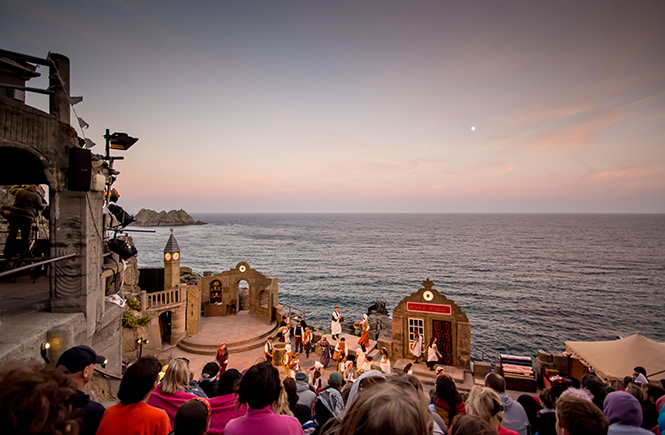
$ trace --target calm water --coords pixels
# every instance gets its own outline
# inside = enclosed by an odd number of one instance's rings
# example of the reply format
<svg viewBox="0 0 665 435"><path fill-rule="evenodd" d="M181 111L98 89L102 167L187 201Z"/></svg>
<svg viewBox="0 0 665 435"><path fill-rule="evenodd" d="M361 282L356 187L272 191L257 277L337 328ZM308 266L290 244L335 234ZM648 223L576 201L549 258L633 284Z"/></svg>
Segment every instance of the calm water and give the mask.
<svg viewBox="0 0 665 435"><path fill-rule="evenodd" d="M564 350L564 340L590 340L613 339L640 331L653 340L665 341L664 293L665 287L665 215L596 215L422 214L201 214L193 217L210 223L204 226L175 227L175 234L182 252L182 264L200 273L206 270L218 272L232 268L240 261L245 261L259 271L279 279L280 302L307 309L308 321L329 328L329 311L338 304L348 320L359 318L376 299L385 300L390 311L403 298L422 287L420 283L428 277L435 282L435 288L456 302L471 320L473 355L482 350L493 355L503 352L532 355L539 349ZM162 265L161 254L168 238L168 228L157 226L155 234L132 233L139 255L139 267L158 267Z"/></svg>

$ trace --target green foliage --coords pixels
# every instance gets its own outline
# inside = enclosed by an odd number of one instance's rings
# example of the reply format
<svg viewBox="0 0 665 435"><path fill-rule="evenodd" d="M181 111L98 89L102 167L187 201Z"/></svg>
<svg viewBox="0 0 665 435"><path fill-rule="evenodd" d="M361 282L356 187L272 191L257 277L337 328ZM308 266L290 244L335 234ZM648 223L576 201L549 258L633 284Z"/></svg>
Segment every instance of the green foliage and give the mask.
<svg viewBox="0 0 665 435"><path fill-rule="evenodd" d="M138 312L142 309L138 300L130 296L126 297L126 303L128 310L123 313L122 322L122 327L124 328L135 329L139 326L145 326L150 323L151 317L147 315L144 315L140 317L137 317Z"/></svg>
<svg viewBox="0 0 665 435"><path fill-rule="evenodd" d="M126 299L127 306L131 309L136 311L140 311L141 309L140 302L136 299L130 296L129 295Z"/></svg>
<svg viewBox="0 0 665 435"><path fill-rule="evenodd" d="M134 314L130 311L126 311L123 313L122 320L122 328L136 329L138 325L138 322Z"/></svg>

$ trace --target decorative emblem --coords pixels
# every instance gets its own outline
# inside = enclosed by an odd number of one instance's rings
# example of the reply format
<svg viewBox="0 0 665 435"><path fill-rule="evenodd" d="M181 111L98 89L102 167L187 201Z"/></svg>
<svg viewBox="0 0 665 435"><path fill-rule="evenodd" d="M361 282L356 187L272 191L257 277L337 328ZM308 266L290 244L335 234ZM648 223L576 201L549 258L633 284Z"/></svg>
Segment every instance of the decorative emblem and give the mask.
<svg viewBox="0 0 665 435"><path fill-rule="evenodd" d="M432 292L428 290L423 293L423 297L425 300L426 301L432 301L434 296Z"/></svg>
<svg viewBox="0 0 665 435"><path fill-rule="evenodd" d="M238 269L241 273L244 273L247 269L245 265L240 265Z"/></svg>

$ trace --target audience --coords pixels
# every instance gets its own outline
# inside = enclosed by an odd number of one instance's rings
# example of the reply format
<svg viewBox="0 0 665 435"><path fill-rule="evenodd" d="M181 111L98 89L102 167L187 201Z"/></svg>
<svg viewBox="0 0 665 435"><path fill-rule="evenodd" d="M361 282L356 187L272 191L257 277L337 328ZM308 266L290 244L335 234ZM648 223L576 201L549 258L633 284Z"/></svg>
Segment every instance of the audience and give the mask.
<svg viewBox="0 0 665 435"><path fill-rule="evenodd" d="M434 408L436 412L443 420L447 427L456 415L466 414L466 407L464 402L456 387L455 382L449 375L441 374L436 379L436 395L433 402Z"/></svg>
<svg viewBox="0 0 665 435"><path fill-rule="evenodd" d="M301 371L296 374L295 382L297 389L297 394L299 398L298 403L306 406L309 410L310 414L313 408L316 395L314 388L308 383L308 376L306 372Z"/></svg>
<svg viewBox="0 0 665 435"><path fill-rule="evenodd" d="M609 394L605 397L603 410L610 424L608 434L612 435L627 434L644 434L649 435L651 432L640 427L643 419L641 406L639 401L632 395L626 392L618 391Z"/></svg>
<svg viewBox="0 0 665 435"><path fill-rule="evenodd" d="M476 416L466 414L468 415L457 415L453 420L453 422L448 435L496 435L497 431L487 422Z"/></svg>
<svg viewBox="0 0 665 435"><path fill-rule="evenodd" d="M502 425L504 418L504 407L501 399L497 393L492 389L488 387L473 386L468 398L467 403L473 415L477 416L489 423L497 432L498 435L517 435L517 432L506 428Z"/></svg>
<svg viewBox="0 0 665 435"><path fill-rule="evenodd" d="M97 354L93 349L87 346L75 346L65 351L59 358L55 367L65 369L65 374L74 388L76 388L76 396L72 403L78 417L79 425L79 433L82 435L94 435L96 432L105 410L104 406L94 401L90 400L90 396L82 391L84 386L89 383L93 376L95 364L104 364L106 361L105 357Z"/></svg>
<svg viewBox="0 0 665 435"><path fill-rule="evenodd" d="M186 359L180 358L176 358L170 362L163 378L156 389L151 394L148 401L148 404L166 411L169 417L172 429L174 423L175 415L180 406L186 402L195 398L196 396L190 392L189 380L190 376L189 363Z"/></svg>
<svg viewBox="0 0 665 435"><path fill-rule="evenodd" d="M149 396L157 387L161 365L155 357L143 357L129 367L123 376L118 393L119 403L110 407L105 411L96 435L109 435L135 433L161 435L166 435L171 431L171 427L168 414L164 410L152 406L147 403Z"/></svg>
<svg viewBox="0 0 665 435"><path fill-rule="evenodd" d="M406 381L388 381L386 382L373 382L360 390L357 397L349 405L340 424L337 435L375 435L384 434L417 435L433 433L433 423L431 414L427 408L427 402L424 395L418 393L415 387Z"/></svg>
<svg viewBox="0 0 665 435"><path fill-rule="evenodd" d="M289 408L294 417L296 417L302 426L303 425L312 419L311 410L305 405L298 403L298 399L299 399L297 391L296 382L291 378L286 378L283 382L283 388L286 394Z"/></svg>
<svg viewBox="0 0 665 435"><path fill-rule="evenodd" d="M219 434L223 434L226 426L230 420L243 416L247 414L248 408L246 404L240 405L238 402L238 397L237 392L242 376L238 370L232 368L226 370L220 375L218 385L218 391L219 395L208 400L211 408L210 415L210 424L208 433L212 435Z"/></svg>
<svg viewBox="0 0 665 435"><path fill-rule="evenodd" d="M301 425L296 418L287 416L274 414L271 404L278 400L281 391L281 387L278 370L269 362L263 362L253 366L243 375L238 392L238 400L240 404L247 404L249 408L246 415L229 421L224 430L225 435L237 435L265 433L279 435L304 434Z"/></svg>
<svg viewBox="0 0 665 435"><path fill-rule="evenodd" d="M212 361L205 364L198 382L199 387L202 389L209 398L214 397L218 395L217 386L217 377L220 370L220 367L216 361Z"/></svg>
<svg viewBox="0 0 665 435"><path fill-rule="evenodd" d="M202 435L207 434L210 422L210 405L204 398L197 398L186 402L179 408L175 416L174 428L173 435Z"/></svg>
<svg viewBox="0 0 665 435"><path fill-rule="evenodd" d="M607 419L600 409L591 402L587 400L576 397L572 395L561 397L556 401L556 427L558 435L607 435L609 423Z"/></svg>
<svg viewBox="0 0 665 435"><path fill-rule="evenodd" d="M72 408L69 404L70 399L77 396L76 389L61 371L57 371L48 365L22 361L8 364L0 373L0 426L3 434L37 434L60 435L75 435L79 433L79 424L72 414Z"/></svg>
<svg viewBox="0 0 665 435"><path fill-rule="evenodd" d="M324 433L327 428L334 425L337 422L341 421L345 406L343 398L340 390L342 383L342 378L339 372L333 372L328 379L328 386L318 394L314 407L314 411L316 426L315 434Z"/></svg>
<svg viewBox="0 0 665 435"><path fill-rule="evenodd" d="M520 435L530 435L530 425L529 420L522 406L505 393L505 381L503 377L496 373L489 373L485 378L485 386L490 388L498 394L503 406L503 427L516 432Z"/></svg>

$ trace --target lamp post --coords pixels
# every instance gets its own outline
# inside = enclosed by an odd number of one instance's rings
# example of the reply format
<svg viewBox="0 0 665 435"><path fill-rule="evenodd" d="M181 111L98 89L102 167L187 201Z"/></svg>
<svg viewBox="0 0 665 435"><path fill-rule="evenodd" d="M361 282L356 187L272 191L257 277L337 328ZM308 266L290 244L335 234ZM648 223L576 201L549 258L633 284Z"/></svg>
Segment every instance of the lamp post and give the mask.
<svg viewBox="0 0 665 435"><path fill-rule="evenodd" d="M139 337L136 341L139 346L139 354L138 358L139 360L142 356L142 348L144 343L147 345L149 343L149 339L147 339L143 337Z"/></svg>

